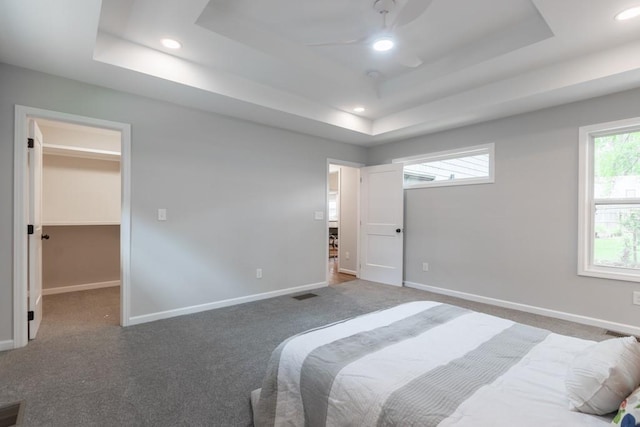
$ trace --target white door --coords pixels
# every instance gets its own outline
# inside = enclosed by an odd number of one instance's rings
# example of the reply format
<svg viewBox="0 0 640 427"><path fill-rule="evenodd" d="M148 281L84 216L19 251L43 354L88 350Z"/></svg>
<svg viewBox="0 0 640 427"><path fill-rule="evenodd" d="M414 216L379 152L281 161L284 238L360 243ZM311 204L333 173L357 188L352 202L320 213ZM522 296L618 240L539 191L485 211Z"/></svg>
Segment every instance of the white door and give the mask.
<svg viewBox="0 0 640 427"><path fill-rule="evenodd" d="M28 310L33 313L33 320L29 320L29 339L35 339L42 317L42 216L41 212L42 194L42 134L35 121L30 118L29 123L29 138L33 139L33 148L29 149L28 163L29 177L29 224L33 226L33 233L28 236L28 245L29 249L28 264Z"/></svg>
<svg viewBox="0 0 640 427"><path fill-rule="evenodd" d="M361 168L361 243L360 278L366 280L398 286L402 286L403 278L403 210L404 206L403 179L403 164L389 164L384 165Z"/></svg>

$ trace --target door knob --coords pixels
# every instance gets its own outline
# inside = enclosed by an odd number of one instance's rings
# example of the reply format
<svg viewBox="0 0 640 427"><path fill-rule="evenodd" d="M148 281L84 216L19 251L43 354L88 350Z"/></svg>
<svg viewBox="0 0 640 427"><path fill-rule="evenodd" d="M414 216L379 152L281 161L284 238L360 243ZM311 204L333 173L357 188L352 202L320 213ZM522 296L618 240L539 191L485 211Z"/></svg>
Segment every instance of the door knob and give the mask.
<svg viewBox="0 0 640 427"><path fill-rule="evenodd" d="M397 228L395 231L397 232L395 233L399 233L403 231L402 230L401 228Z"/></svg>
<svg viewBox="0 0 640 427"><path fill-rule="evenodd" d="M50 238L50 236L46 234L43 234L41 237L42 240L49 240Z"/></svg>

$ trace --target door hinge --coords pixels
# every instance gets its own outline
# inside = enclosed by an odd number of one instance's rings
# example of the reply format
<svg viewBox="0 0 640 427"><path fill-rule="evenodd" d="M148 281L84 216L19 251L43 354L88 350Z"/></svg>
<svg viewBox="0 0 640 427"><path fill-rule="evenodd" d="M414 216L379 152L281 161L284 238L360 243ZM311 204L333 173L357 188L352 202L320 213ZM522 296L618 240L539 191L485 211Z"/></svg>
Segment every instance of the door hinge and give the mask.
<svg viewBox="0 0 640 427"><path fill-rule="evenodd" d="M28 147L29 148L34 148L34 140L33 138L29 138L27 139Z"/></svg>
<svg viewBox="0 0 640 427"><path fill-rule="evenodd" d="M360 177L360 183L364 182L363 181L362 177Z"/></svg>
<svg viewBox="0 0 640 427"><path fill-rule="evenodd" d="M34 311L28 311L28 321L33 321L34 319Z"/></svg>
<svg viewBox="0 0 640 427"><path fill-rule="evenodd" d="M27 234L30 235L34 234L34 226L30 224L27 227Z"/></svg>

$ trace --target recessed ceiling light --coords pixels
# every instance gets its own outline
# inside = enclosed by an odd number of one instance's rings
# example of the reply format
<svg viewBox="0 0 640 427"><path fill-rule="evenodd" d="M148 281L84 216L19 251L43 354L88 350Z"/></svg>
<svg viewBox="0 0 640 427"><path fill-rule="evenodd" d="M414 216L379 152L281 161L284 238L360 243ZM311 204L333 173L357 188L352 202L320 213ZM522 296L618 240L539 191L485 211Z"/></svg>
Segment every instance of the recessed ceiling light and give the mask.
<svg viewBox="0 0 640 427"><path fill-rule="evenodd" d="M176 40L168 38L163 38L161 41L162 45L167 48L172 49L178 49L182 47L181 43Z"/></svg>
<svg viewBox="0 0 640 427"><path fill-rule="evenodd" d="M357 113L361 113L365 111L365 108L361 106L360 106L353 108L353 111Z"/></svg>
<svg viewBox="0 0 640 427"><path fill-rule="evenodd" d="M394 46L394 42L391 38L387 37L383 37L375 40L372 45L372 48L377 51L382 51L380 52L391 50Z"/></svg>
<svg viewBox="0 0 640 427"><path fill-rule="evenodd" d="M615 16L615 19L620 21L634 18L640 16L640 6L636 6L625 10L619 13Z"/></svg>

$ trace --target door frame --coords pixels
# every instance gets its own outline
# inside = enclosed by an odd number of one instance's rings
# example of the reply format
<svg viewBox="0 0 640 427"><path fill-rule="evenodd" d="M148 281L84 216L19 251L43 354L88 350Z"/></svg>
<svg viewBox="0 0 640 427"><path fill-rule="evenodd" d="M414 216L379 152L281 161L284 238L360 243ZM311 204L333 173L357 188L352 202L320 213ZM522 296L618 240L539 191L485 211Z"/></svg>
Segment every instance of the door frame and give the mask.
<svg viewBox="0 0 640 427"><path fill-rule="evenodd" d="M332 164L340 166L352 167L358 170L366 165L362 163L353 162L349 161L327 158L326 166L325 179L325 230L325 283L329 284L329 259L326 255L329 244L329 237L328 233L329 223L328 199L329 187L329 181L330 165ZM357 250L356 263L356 278L359 278L360 274L360 226L357 226L356 235L357 242L356 245ZM357 208L357 214L358 222L360 219L360 185L358 185L356 198ZM338 261L340 254L340 248L338 245Z"/></svg>
<svg viewBox="0 0 640 427"><path fill-rule="evenodd" d="M130 269L131 213L131 124L122 123L19 105L15 105L14 150L14 192L13 259L13 348L19 348L28 344L27 301L28 256L27 247L28 204L27 149L27 128L29 119L44 119L119 131L121 135L121 204L120 249L121 279L120 322L121 326L128 326L130 317Z"/></svg>

